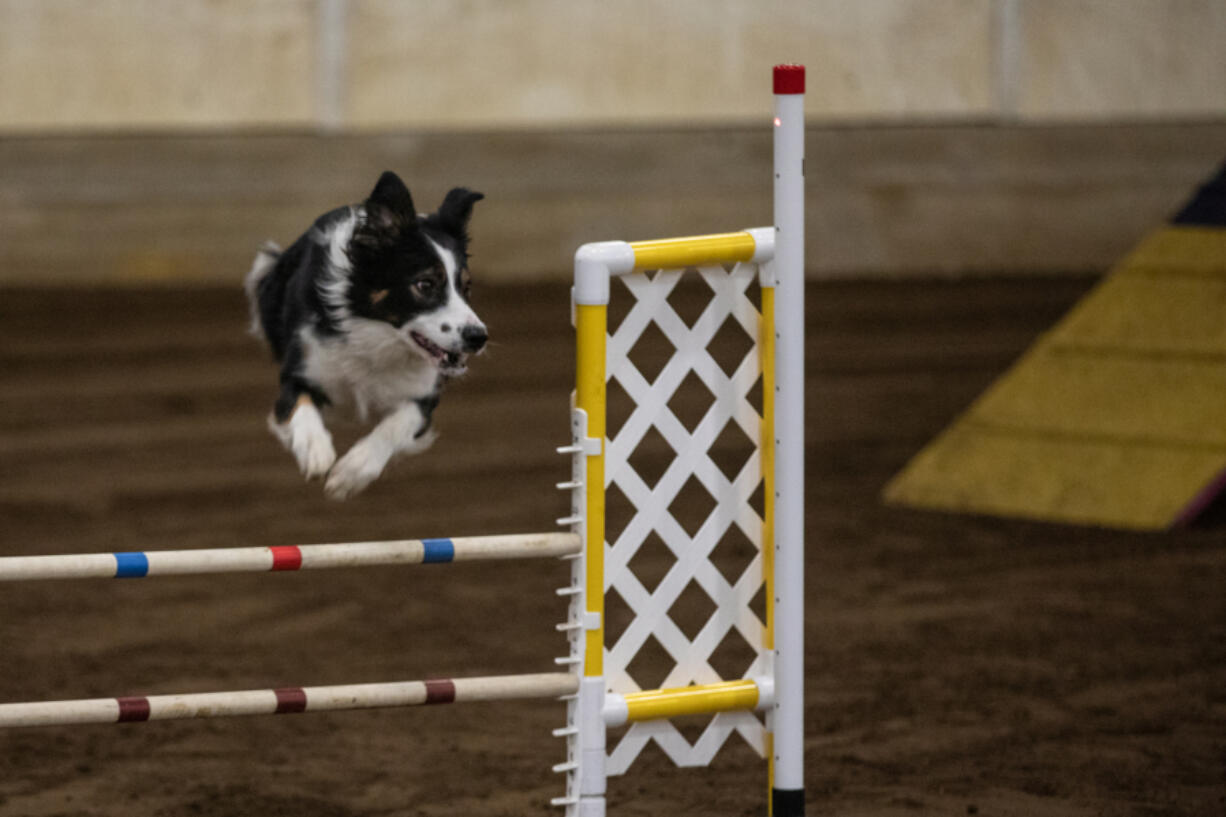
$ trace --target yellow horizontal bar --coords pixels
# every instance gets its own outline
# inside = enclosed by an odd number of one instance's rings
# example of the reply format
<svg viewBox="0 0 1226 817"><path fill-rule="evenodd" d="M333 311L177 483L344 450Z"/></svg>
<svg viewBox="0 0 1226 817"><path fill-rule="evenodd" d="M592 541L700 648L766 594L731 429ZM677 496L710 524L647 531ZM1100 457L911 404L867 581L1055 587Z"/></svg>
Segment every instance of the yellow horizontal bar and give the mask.
<svg viewBox="0 0 1226 817"><path fill-rule="evenodd" d="M631 242L631 246L634 252L636 269L676 269L720 263L748 261L752 259L757 245L749 232L739 232L699 236Z"/></svg>
<svg viewBox="0 0 1226 817"><path fill-rule="evenodd" d="M629 693L624 696L630 722L661 719L685 715L704 714L734 710L752 710L758 705L759 689L753 680L739 680L712 684Z"/></svg>

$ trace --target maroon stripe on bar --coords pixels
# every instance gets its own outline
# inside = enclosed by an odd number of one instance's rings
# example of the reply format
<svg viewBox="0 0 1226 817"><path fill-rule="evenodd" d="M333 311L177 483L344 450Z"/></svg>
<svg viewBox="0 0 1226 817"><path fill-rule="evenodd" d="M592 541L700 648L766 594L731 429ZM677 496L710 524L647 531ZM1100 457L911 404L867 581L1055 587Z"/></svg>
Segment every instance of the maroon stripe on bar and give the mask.
<svg viewBox="0 0 1226 817"><path fill-rule="evenodd" d="M455 701L456 691L455 685L453 681L448 679L436 679L423 681L426 687L426 704L440 704L451 703Z"/></svg>
<svg viewBox="0 0 1226 817"><path fill-rule="evenodd" d="M275 714L296 713L304 712L307 707L307 699L305 691L301 688L282 688L274 690L277 703Z"/></svg>
<svg viewBox="0 0 1226 817"><path fill-rule="evenodd" d="M119 716L117 722L141 722L149 720L150 714L150 703L146 697L138 696L116 698L119 706Z"/></svg>
<svg viewBox="0 0 1226 817"><path fill-rule="evenodd" d="M271 571L288 571L300 569L302 562L302 555L300 549L296 546L275 546L270 548L273 556Z"/></svg>

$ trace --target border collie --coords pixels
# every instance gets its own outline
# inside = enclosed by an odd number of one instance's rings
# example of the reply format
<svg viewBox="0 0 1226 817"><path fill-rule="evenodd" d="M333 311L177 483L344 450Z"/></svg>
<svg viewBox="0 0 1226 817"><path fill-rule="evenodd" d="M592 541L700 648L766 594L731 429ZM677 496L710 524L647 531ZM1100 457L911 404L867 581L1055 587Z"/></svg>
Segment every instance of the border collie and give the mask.
<svg viewBox="0 0 1226 817"><path fill-rule="evenodd" d="M263 333L280 368L280 393L268 421L271 431L293 455L307 480L326 476L325 493L332 499L345 499L360 492L379 476L394 456L421 453L435 441L430 420L445 381L465 373L467 357L483 350L488 331L469 305L468 224L474 204L484 196L464 188L451 189L436 212L419 216L404 181L391 172L384 172L365 202L329 211L285 251L270 243L261 248L245 281L255 334ZM374 428L338 460L321 412L330 406L364 422L377 418Z"/></svg>

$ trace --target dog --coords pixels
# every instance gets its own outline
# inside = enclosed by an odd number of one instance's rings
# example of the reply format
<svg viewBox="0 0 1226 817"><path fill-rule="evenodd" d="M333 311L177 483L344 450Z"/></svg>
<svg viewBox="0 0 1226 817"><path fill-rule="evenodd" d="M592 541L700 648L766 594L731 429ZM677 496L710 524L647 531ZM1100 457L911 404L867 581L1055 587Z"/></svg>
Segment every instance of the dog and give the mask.
<svg viewBox="0 0 1226 817"><path fill-rule="evenodd" d="M341 501L360 493L374 481L395 457L421 453L433 444L432 416L446 381L464 374L469 356L482 352L488 339L488 330L469 304L468 226L474 204L485 196L462 187L451 189L435 213L418 215L406 184L394 173L387 170L364 202L326 212L285 251L270 242L258 252L245 282L254 335L263 335L280 367L280 391L267 422L272 433L292 453L307 480L325 478L325 495ZM323 417L324 409L338 410L361 422L378 421L339 461Z"/></svg>

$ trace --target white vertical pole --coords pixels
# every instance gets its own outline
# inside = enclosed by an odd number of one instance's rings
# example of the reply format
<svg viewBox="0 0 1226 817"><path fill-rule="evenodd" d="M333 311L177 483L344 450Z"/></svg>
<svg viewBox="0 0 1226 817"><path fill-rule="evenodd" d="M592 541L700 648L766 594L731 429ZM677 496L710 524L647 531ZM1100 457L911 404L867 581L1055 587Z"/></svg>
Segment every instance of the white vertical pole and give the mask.
<svg viewBox="0 0 1226 817"><path fill-rule="evenodd" d="M773 73L775 107L774 134L774 180L775 260L778 281L776 301L776 393L775 645L776 701L773 717L774 773L771 808L772 817L799 817L804 814L804 570L804 95L805 73L803 65L777 65Z"/></svg>

